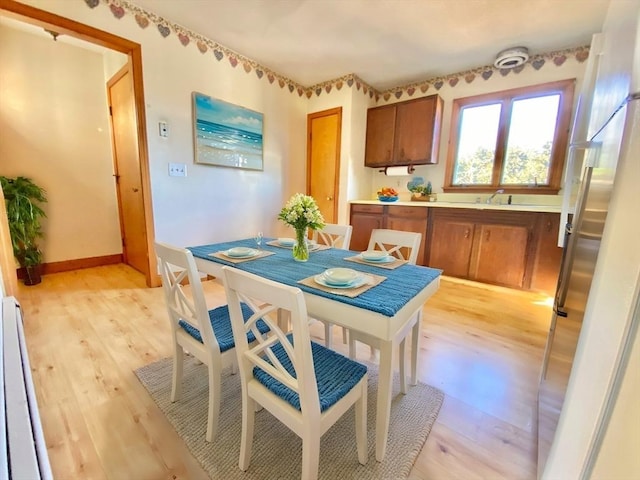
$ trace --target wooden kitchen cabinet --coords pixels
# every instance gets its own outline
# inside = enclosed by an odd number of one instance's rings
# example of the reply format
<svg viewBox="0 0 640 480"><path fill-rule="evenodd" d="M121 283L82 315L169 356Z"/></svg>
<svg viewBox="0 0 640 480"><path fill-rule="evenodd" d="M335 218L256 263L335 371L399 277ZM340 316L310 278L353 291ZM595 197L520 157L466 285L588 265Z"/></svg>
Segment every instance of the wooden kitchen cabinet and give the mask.
<svg viewBox="0 0 640 480"><path fill-rule="evenodd" d="M415 232L423 234L418 255L417 264L425 265L425 250L428 215L428 209L423 207L359 204L351 204L350 222L353 227L350 250L365 251L368 246L372 229L381 228Z"/></svg>
<svg viewBox="0 0 640 480"><path fill-rule="evenodd" d="M353 227L350 248L351 250L360 251L364 251L367 249L372 230L375 229L383 228L384 220L385 206L381 205L351 204L350 222Z"/></svg>
<svg viewBox="0 0 640 480"><path fill-rule="evenodd" d="M402 165L418 165L438 163L438 157L440 130L442 116L443 100L437 95L429 96L394 104L371 108L367 111L367 128L365 150L365 166L374 167L380 167Z"/></svg>
<svg viewBox="0 0 640 480"><path fill-rule="evenodd" d="M436 268L441 268L445 275L516 288L529 288L531 273L533 265L532 244L537 223L535 213L510 211L458 209L441 209L431 211L429 228L427 265Z"/></svg>
<svg viewBox="0 0 640 480"><path fill-rule="evenodd" d="M531 289L549 293L551 295L555 292L562 258L562 248L558 246L558 234L560 227L560 215L551 213L539 214L538 223L538 240L533 274L532 277Z"/></svg>
<svg viewBox="0 0 640 480"><path fill-rule="evenodd" d="M474 236L475 224L471 222L459 221L452 219L437 217L433 220L430 230L431 245L429 258L427 262L427 265L442 269L446 275L465 278L469 275L470 262ZM455 245L455 249L451 247Z"/></svg>
<svg viewBox="0 0 640 480"><path fill-rule="evenodd" d="M479 225L475 232L474 241L476 245L476 252L472 257L472 261L469 271L469 278L482 282L522 288L524 284L530 233L530 228L525 226L499 225L491 224L489 225Z"/></svg>
<svg viewBox="0 0 640 480"><path fill-rule="evenodd" d="M392 165L393 159L396 109L396 105L387 105L382 107L370 108L367 112L367 128L365 150L365 166L374 167L382 167Z"/></svg>

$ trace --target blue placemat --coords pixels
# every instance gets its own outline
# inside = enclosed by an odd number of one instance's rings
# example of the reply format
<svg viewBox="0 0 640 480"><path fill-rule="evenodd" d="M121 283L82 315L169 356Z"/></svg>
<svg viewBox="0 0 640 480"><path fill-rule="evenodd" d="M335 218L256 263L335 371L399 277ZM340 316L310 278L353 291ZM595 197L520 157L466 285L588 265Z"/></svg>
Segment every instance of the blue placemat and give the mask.
<svg viewBox="0 0 640 480"><path fill-rule="evenodd" d="M382 271L374 266L358 265L343 259L358 254L359 252L331 248L327 250L311 252L308 262L298 262L293 259L291 250L266 245L262 248L276 254L250 261L235 264L210 256L209 254L239 246L255 248L254 239L236 241L198 246L189 248L196 257L244 270L278 282L297 287L304 291L379 313L386 316L392 317L425 287L441 275L441 270L420 266L404 265L393 270ZM386 276L385 281L354 298L336 295L296 283L312 275L316 275L331 267L341 267L352 268L363 272ZM265 239L265 242L273 239Z"/></svg>

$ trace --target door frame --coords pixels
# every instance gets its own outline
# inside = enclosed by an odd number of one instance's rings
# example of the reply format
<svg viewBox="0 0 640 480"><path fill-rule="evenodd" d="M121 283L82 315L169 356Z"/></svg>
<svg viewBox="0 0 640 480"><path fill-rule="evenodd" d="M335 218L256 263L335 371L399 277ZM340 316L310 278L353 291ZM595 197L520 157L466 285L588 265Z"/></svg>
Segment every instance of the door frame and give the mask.
<svg viewBox="0 0 640 480"><path fill-rule="evenodd" d="M142 191L144 210L144 219L147 243L147 268L145 274L146 284L150 287L161 286L160 278L157 274L157 262L153 246L155 241L148 154L143 78L141 45L126 39L46 11L10 0L0 0L0 10L2 14L33 25L48 29L120 52L127 55L133 82L133 90L136 113L138 145L138 151L142 184Z"/></svg>

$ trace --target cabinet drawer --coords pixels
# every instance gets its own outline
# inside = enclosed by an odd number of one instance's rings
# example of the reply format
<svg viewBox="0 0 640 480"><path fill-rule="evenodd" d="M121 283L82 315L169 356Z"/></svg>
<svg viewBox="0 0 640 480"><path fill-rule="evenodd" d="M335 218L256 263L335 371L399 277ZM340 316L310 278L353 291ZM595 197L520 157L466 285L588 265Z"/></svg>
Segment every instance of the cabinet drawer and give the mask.
<svg viewBox="0 0 640 480"><path fill-rule="evenodd" d="M383 214L384 210L384 205L357 204L351 204L351 211L354 213L364 213L379 214Z"/></svg>
<svg viewBox="0 0 640 480"><path fill-rule="evenodd" d="M412 218L415 219L427 219L428 213L428 207L396 206L388 206L388 214L391 216Z"/></svg>

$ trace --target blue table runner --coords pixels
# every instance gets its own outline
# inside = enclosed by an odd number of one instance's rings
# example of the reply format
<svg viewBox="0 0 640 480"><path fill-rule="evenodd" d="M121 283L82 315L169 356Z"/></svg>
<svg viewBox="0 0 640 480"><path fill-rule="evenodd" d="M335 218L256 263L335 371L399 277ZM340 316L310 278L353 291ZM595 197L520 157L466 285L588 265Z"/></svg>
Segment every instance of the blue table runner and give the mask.
<svg viewBox="0 0 640 480"><path fill-rule="evenodd" d="M263 249L276 254L236 264L213 257L209 254L240 246L256 248L253 238L237 241L191 247L187 247L195 257L234 267L285 284L297 287L306 292L379 313L389 317L393 316L423 289L441 275L442 270L405 264L393 270L383 269L372 266L345 261L344 258L359 254L357 252L332 248L311 253L308 262L298 262L293 259L291 250L272 246L264 245ZM352 268L358 271L385 276L386 280L353 298L337 295L297 283L299 280L321 273L328 268L341 267ZM274 240L265 238L264 242Z"/></svg>

